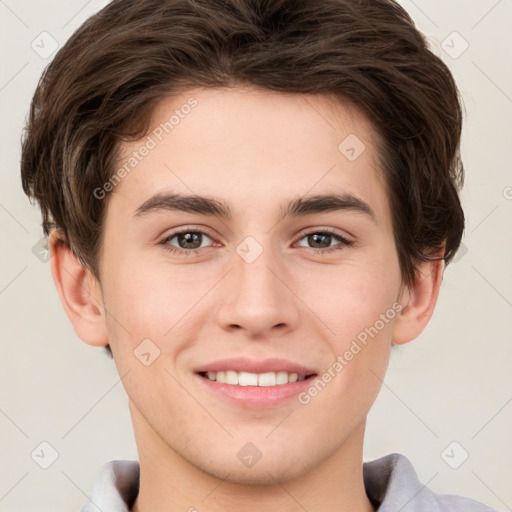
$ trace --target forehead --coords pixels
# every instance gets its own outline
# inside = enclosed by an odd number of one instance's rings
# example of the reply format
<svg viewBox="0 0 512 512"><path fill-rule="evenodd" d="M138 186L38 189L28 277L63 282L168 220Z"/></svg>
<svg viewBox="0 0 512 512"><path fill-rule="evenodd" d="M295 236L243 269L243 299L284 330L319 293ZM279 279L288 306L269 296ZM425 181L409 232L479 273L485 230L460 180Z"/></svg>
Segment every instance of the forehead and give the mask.
<svg viewBox="0 0 512 512"><path fill-rule="evenodd" d="M321 95L291 94L246 87L213 89L192 89L160 101L153 113L150 131L140 140L126 143L121 147L117 167L122 168L130 159L134 165L112 192L132 214L140 204L156 193L172 191L218 197L242 210L263 205L262 201L271 200L278 205L293 197L309 194L348 193L369 198L377 210L386 209L383 178L380 171L377 147L378 138L371 124L355 106ZM142 158L140 154L143 146L151 147Z"/></svg>

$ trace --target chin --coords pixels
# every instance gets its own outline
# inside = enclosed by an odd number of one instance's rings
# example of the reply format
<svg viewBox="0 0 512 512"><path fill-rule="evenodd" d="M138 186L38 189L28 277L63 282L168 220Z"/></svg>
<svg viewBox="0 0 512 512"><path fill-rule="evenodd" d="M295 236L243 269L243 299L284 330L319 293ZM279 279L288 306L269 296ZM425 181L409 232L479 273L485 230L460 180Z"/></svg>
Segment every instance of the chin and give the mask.
<svg viewBox="0 0 512 512"><path fill-rule="evenodd" d="M251 467L244 467L244 464L236 457L233 459L226 459L224 455L221 460L213 460L195 463L191 461L194 466L201 471L215 478L237 484L260 486L274 485L293 480L299 477L307 471L305 460L301 458L297 462L295 454L291 455L290 460L282 460L283 454L280 461L275 455L269 458L264 455Z"/></svg>
<svg viewBox="0 0 512 512"><path fill-rule="evenodd" d="M268 468L264 467L257 469L255 467L244 469L229 467L211 467L205 472L216 478L221 479L227 482L238 484L260 486L265 486L274 485L296 479L300 476L300 472L295 468L293 471L289 470L282 470L271 463Z"/></svg>

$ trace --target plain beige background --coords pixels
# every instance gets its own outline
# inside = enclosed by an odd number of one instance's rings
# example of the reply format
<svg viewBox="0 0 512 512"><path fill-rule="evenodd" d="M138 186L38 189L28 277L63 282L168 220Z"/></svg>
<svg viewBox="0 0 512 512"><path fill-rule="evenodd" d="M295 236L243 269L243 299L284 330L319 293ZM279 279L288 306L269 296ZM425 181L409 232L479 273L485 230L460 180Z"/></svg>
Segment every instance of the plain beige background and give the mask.
<svg viewBox="0 0 512 512"><path fill-rule="evenodd" d="M462 198L468 220L462 250L446 271L437 310L427 330L417 340L394 351L382 390L369 416L365 449L365 461L393 452L403 453L412 461L422 482L437 492L467 495L501 511L512 510L512 378L510 368L512 357L512 177L511 162L512 73L510 64L512 12L512 0L401 0L431 43L433 49L450 67L462 92L467 113L462 148L467 176ZM52 44L61 46L75 29L105 2L80 0L58 1L0 0L0 28L2 47L2 62L0 78L1 126L1 154L0 221L1 225L0 306L1 321L0 392L0 512L61 512L79 509L88 499L95 473L108 460L137 458L126 397L113 363L102 350L89 347L76 337L61 307L47 263L41 261L39 213L22 193L19 174L20 137L29 103L40 74L51 59Z"/></svg>

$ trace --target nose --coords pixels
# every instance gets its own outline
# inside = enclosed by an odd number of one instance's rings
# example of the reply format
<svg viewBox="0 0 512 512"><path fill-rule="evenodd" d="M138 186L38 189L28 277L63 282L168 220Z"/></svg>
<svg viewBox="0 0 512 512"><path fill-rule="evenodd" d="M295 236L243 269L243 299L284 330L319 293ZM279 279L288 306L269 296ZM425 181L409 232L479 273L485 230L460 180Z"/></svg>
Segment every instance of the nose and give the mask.
<svg viewBox="0 0 512 512"><path fill-rule="evenodd" d="M218 322L223 329L230 331L245 331L246 336L253 338L265 338L278 333L282 334L292 331L297 327L300 317L298 307L300 302L293 291L293 279L283 262L269 249L265 249L256 260L250 263L235 254L234 259L234 268L228 275L225 284L224 295L222 305L218 311Z"/></svg>

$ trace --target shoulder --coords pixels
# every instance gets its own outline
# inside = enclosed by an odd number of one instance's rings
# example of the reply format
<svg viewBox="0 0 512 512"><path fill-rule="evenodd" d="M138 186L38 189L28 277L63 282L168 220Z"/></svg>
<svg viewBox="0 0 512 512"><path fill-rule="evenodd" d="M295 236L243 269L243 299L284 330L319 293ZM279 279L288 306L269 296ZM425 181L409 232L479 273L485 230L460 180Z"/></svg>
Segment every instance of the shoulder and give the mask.
<svg viewBox="0 0 512 512"><path fill-rule="evenodd" d="M103 465L100 469L94 481L91 496L89 502L82 508L81 512L97 512L97 509L112 512L128 512L130 509L139 491L139 485L140 469L138 461L120 460L113 460Z"/></svg>
<svg viewBox="0 0 512 512"><path fill-rule="evenodd" d="M471 499L456 495L434 493L424 484L420 482L410 461L403 454L395 453L363 464L363 473L366 492L378 512L394 512L401 510L408 512L496 512L494 509Z"/></svg>

